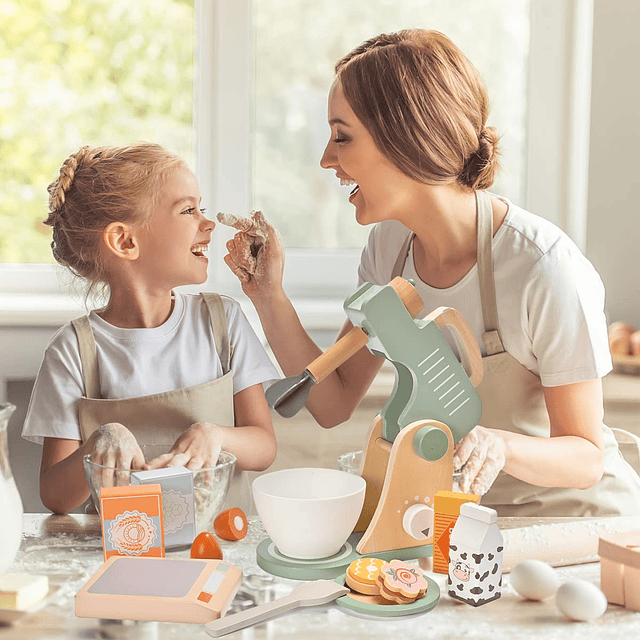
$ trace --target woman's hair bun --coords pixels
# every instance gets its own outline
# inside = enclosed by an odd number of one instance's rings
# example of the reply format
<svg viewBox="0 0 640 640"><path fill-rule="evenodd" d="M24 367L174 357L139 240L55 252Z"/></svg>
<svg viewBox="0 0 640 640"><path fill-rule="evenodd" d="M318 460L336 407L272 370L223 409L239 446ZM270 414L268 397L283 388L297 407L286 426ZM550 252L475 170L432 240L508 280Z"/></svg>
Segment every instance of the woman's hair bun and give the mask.
<svg viewBox="0 0 640 640"><path fill-rule="evenodd" d="M493 184L498 167L498 147L499 135L494 127L489 126L483 128L478 137L478 149L468 157L462 170L458 181L465 186L473 190L483 190L488 188Z"/></svg>

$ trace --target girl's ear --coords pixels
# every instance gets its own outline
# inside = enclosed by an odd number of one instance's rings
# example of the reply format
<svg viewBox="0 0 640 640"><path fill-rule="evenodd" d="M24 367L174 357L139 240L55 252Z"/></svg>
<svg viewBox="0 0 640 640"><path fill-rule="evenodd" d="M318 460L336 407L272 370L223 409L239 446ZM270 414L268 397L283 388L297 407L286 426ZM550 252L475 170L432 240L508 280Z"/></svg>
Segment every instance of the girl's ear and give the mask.
<svg viewBox="0 0 640 640"><path fill-rule="evenodd" d="M103 239L106 246L110 251L118 257L127 260L134 260L138 258L139 254L139 246L133 228L125 223L119 222L115 222L108 225L105 229L103 235Z"/></svg>

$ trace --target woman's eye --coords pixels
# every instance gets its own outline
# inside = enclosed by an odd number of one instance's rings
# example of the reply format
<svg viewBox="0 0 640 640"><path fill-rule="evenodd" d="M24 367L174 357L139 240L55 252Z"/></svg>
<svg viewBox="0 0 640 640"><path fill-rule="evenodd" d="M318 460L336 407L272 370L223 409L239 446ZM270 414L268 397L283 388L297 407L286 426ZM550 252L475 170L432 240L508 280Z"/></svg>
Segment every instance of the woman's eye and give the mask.
<svg viewBox="0 0 640 640"><path fill-rule="evenodd" d="M336 137L332 139L332 141L338 144L342 144L348 142L349 139L345 137L339 136Z"/></svg>

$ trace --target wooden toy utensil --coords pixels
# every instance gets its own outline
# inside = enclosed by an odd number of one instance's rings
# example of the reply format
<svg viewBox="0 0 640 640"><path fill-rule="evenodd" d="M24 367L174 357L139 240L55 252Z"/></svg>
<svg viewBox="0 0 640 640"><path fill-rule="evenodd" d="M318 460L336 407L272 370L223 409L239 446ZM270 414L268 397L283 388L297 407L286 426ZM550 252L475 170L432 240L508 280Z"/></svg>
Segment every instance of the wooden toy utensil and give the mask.
<svg viewBox="0 0 640 640"><path fill-rule="evenodd" d="M219 637L258 623L285 612L298 608L326 604L350 592L349 588L330 580L318 580L311 582L305 583L294 588L292 592L284 597L262 605L234 614L224 617L206 624L205 628L209 636Z"/></svg>
<svg viewBox="0 0 640 640"><path fill-rule="evenodd" d="M266 398L270 406L280 415L287 418L296 415L305 404L312 386L322 380L363 347L369 340L368 334L358 326L354 328L314 361L299 375L288 377L275 383L266 392ZM396 292L412 317L416 317L424 307L422 300L413 286L405 279L397 277L389 284Z"/></svg>

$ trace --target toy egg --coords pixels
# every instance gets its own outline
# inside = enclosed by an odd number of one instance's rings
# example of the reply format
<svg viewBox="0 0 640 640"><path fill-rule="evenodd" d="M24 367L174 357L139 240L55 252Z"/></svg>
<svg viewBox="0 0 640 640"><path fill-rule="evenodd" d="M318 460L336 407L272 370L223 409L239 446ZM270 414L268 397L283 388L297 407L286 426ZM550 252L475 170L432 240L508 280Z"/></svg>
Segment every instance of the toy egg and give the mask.
<svg viewBox="0 0 640 640"><path fill-rule="evenodd" d="M223 560L223 554L218 542L213 534L207 531L206 531L199 534L192 543L190 555L191 558L204 559L212 559Z"/></svg>
<svg viewBox="0 0 640 640"><path fill-rule="evenodd" d="M248 525L247 518L243 511L239 508L235 507L224 511L217 516L214 522L214 530L217 536L226 541L236 541L245 537L247 532Z"/></svg>
<svg viewBox="0 0 640 640"><path fill-rule="evenodd" d="M558 608L567 618L577 621L587 621L595 619L601 616L605 611L607 607L607 599L601 590L592 583L582 580L570 580L561 585L556 594L556 604Z"/></svg>
<svg viewBox="0 0 640 640"><path fill-rule="evenodd" d="M527 560L520 563L513 568L510 575L510 584L519 595L526 599L539 601L554 595L558 589L559 585L559 580L553 568L544 562L537 560Z"/></svg>

